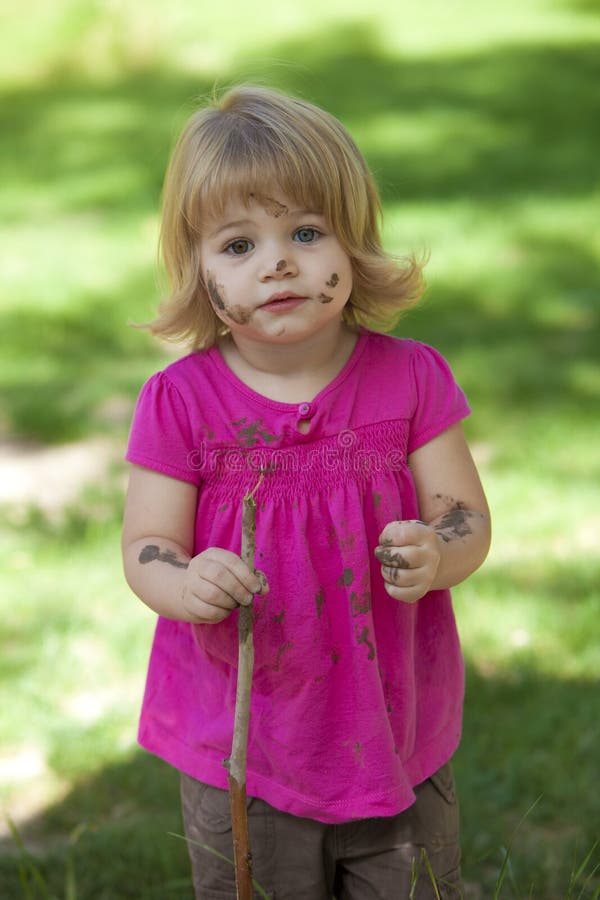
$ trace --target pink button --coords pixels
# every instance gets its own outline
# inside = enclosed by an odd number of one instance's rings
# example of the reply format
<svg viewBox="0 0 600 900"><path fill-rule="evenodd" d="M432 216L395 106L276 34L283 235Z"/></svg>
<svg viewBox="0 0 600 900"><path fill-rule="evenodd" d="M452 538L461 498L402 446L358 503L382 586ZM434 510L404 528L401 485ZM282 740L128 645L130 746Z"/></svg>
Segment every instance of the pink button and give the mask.
<svg viewBox="0 0 600 900"><path fill-rule="evenodd" d="M305 417L309 415L310 411L310 405L307 403L303 403L299 405L298 410L300 416Z"/></svg>

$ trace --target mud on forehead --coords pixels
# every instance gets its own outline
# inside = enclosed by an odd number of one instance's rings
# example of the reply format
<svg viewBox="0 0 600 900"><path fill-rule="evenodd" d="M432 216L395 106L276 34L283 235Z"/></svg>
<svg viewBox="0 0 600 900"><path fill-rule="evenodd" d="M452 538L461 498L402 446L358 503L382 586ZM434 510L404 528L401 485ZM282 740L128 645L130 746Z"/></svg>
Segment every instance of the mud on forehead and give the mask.
<svg viewBox="0 0 600 900"><path fill-rule="evenodd" d="M218 186L214 184L204 184L196 203L195 216L201 231L203 223L209 220L222 217L230 203L240 203L248 208L255 203L261 205L268 215L279 218L289 213L290 206L323 214L326 207L325 199L320 190L312 190L305 185L303 190L298 184L291 185L263 179L258 183L253 179L246 182L234 175Z"/></svg>

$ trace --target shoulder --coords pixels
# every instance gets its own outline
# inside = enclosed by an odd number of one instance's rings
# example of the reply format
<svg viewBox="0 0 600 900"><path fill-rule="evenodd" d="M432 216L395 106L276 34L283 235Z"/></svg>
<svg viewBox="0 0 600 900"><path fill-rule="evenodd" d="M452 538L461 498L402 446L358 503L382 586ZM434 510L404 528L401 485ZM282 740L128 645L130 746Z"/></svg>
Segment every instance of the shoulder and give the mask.
<svg viewBox="0 0 600 900"><path fill-rule="evenodd" d="M384 385L391 380L397 385L401 383L405 389L416 384L426 373L435 371L446 374L450 373L449 365L443 356L436 349L425 343L409 338L404 338L373 332L366 332L366 351L363 355L362 362L363 369L369 372Z"/></svg>
<svg viewBox="0 0 600 900"><path fill-rule="evenodd" d="M176 360L157 372L152 377L166 382L178 388L184 388L199 378L202 378L210 368L210 363L211 351L197 351L188 354Z"/></svg>
<svg viewBox="0 0 600 900"><path fill-rule="evenodd" d="M202 399L214 393L207 388L204 374L210 366L207 352L189 354L169 364L149 377L142 386L138 398L134 418L134 426L141 431L153 426L160 427L168 421L171 428L177 420L180 428L189 429L191 421L195 419L198 405Z"/></svg>
<svg viewBox="0 0 600 900"><path fill-rule="evenodd" d="M197 398L210 393L210 384L215 379L211 377L212 364L210 351L201 351L191 353L170 363L150 376L143 385L141 391L141 396L147 395L155 397L172 397L182 402L186 405L193 404Z"/></svg>
<svg viewBox="0 0 600 900"><path fill-rule="evenodd" d="M368 358L377 357L382 363L387 361L391 364L408 363L416 357L426 354L430 351L437 354L434 348L415 339L369 331L364 331Z"/></svg>

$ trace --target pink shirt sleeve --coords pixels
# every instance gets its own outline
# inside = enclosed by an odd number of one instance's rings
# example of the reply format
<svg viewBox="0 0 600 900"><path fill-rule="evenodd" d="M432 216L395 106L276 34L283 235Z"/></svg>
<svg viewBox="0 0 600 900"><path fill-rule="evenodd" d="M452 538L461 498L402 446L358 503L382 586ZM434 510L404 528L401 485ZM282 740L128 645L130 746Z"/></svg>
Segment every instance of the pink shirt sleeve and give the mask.
<svg viewBox="0 0 600 900"><path fill-rule="evenodd" d="M177 388L162 371L150 378L143 387L139 396L133 417L126 457L129 462L160 472L171 477L198 485L199 481L199 473L190 462L193 449L193 437L188 414L185 404Z"/></svg>
<svg viewBox="0 0 600 900"><path fill-rule="evenodd" d="M427 345L418 343L415 347L411 362L411 372L415 402L408 444L409 454L430 441L443 431L470 414L470 409L463 392L456 382L449 365L439 352Z"/></svg>

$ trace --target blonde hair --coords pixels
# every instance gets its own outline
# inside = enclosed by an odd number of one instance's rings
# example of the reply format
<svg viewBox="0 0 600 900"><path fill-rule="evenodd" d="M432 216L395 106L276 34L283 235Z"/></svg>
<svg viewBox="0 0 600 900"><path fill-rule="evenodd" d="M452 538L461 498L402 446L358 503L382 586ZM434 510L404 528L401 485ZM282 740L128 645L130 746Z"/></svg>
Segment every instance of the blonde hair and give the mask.
<svg viewBox="0 0 600 900"><path fill-rule="evenodd" d="M169 164L164 184L160 246L170 289L156 319L146 327L161 337L188 342L193 349L204 349L215 343L219 335L227 331L210 304L201 269L200 242L204 222L214 215L220 216L233 197L249 204L252 195L269 196L285 195L303 208L320 210L352 261L353 290L344 310L344 321L353 326L363 326L384 331L392 329L404 310L418 300L423 291L422 267L413 256L397 260L382 249L379 231L381 205L375 181L354 141L338 120L313 104L265 88L245 85L234 88L191 117L178 140Z"/></svg>

